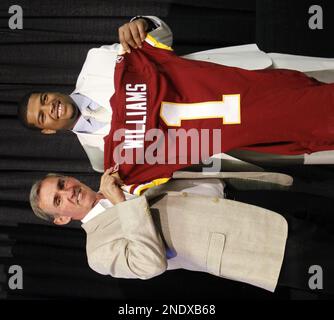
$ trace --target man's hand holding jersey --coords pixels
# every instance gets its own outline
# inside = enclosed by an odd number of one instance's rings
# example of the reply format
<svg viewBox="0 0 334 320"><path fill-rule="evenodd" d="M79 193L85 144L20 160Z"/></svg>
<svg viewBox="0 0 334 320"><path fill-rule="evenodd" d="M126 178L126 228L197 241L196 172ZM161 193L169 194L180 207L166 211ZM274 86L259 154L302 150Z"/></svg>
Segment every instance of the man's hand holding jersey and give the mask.
<svg viewBox="0 0 334 320"><path fill-rule="evenodd" d="M142 47L142 43L145 39L147 34L148 24L146 20L142 18L139 18L123 25L118 29L119 37L119 41L123 48L125 52L130 53L131 51L131 47L135 49L140 48Z"/></svg>
<svg viewBox="0 0 334 320"><path fill-rule="evenodd" d="M117 174L117 169L112 168L108 168L104 173L101 178L100 187L99 192L103 194L114 206L118 203L125 201L125 197L123 192L121 188L120 187L123 183L118 173Z"/></svg>

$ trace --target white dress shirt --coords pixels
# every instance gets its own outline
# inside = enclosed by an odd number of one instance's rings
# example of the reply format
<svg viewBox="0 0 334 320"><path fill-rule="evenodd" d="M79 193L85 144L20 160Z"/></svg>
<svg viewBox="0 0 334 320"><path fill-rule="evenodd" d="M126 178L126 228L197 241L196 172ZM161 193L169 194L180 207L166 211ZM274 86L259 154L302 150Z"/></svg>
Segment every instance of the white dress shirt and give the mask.
<svg viewBox="0 0 334 320"><path fill-rule="evenodd" d="M81 221L83 222L81 223L85 223L96 217L98 215L102 213L107 209L111 207L113 207L113 205L109 200L104 198L104 199L99 200L99 201L88 213ZM129 200L134 198L138 196L136 196L125 192L124 193L126 200Z"/></svg>
<svg viewBox="0 0 334 320"><path fill-rule="evenodd" d="M93 111L101 107L95 102L89 98L81 94L77 93L70 94L70 96L76 104L81 114L78 120L72 130L73 132L94 133L103 128L109 125L109 129L110 128L110 121L103 122L99 121L92 117L82 115L86 112L83 112L84 109L89 109ZM107 132L110 130L106 128Z"/></svg>

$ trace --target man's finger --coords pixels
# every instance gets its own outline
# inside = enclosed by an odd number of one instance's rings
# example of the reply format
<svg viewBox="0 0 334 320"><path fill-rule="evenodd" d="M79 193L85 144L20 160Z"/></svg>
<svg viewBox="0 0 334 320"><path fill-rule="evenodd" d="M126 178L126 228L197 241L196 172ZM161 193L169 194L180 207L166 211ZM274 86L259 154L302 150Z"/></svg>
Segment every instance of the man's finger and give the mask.
<svg viewBox="0 0 334 320"><path fill-rule="evenodd" d="M123 29L124 28L120 28L119 31L119 39L120 43L122 46L125 52L130 53L131 51L130 47L128 45L125 39L125 35Z"/></svg>
<svg viewBox="0 0 334 320"><path fill-rule="evenodd" d="M104 184L107 189L117 184L117 182L116 178L111 175L110 175L106 177L104 183Z"/></svg>
<svg viewBox="0 0 334 320"><path fill-rule="evenodd" d="M118 184L123 185L124 183L120 176L119 175L117 171L116 173L112 173L111 176L115 178Z"/></svg>
<svg viewBox="0 0 334 320"><path fill-rule="evenodd" d="M109 177L111 185L116 185L117 183L117 179L113 176L112 175Z"/></svg>
<svg viewBox="0 0 334 320"><path fill-rule="evenodd" d="M131 24L130 25L130 29L132 37L136 44L136 47L141 47L142 45L141 40L140 33L138 28L139 24L135 23Z"/></svg>
<svg viewBox="0 0 334 320"><path fill-rule="evenodd" d="M106 175L112 171L113 169L113 167L109 167L111 168L106 169L104 173L104 175Z"/></svg>
<svg viewBox="0 0 334 320"><path fill-rule="evenodd" d="M141 41L144 41L146 37L147 33L145 29L145 25L142 23L138 23L138 30L140 35Z"/></svg>
<svg viewBox="0 0 334 320"><path fill-rule="evenodd" d="M108 177L111 173L110 167L109 169L105 170L105 171L101 177L100 184L101 184L105 181L106 177Z"/></svg>
<svg viewBox="0 0 334 320"><path fill-rule="evenodd" d="M110 168L111 169L111 173L116 173L119 169L119 165L118 164L114 164L116 165Z"/></svg>
<svg viewBox="0 0 334 320"><path fill-rule="evenodd" d="M127 44L130 47L137 48L137 45L134 39L133 40L132 32L130 28L128 28L128 29L124 31L124 40Z"/></svg>

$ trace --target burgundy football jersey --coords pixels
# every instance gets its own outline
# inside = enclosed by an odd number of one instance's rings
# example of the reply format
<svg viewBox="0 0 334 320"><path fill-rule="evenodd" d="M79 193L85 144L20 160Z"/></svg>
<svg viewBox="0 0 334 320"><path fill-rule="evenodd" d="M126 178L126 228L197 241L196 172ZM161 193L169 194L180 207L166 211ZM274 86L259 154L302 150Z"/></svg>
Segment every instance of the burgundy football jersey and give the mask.
<svg viewBox="0 0 334 320"><path fill-rule="evenodd" d="M188 60L177 56L173 51L155 47L145 42L142 48L120 57L115 69L115 92L110 101L113 113L110 133L105 139L105 170L119 162L119 173L127 185L136 184L130 189L131 193L142 183L149 187L155 184L152 180L171 177L174 171L202 161L215 154L234 149L246 149L262 152L293 155L332 149L334 128L334 87L330 84L324 84L297 71L274 69L252 71L205 62ZM169 179L164 179L157 182L164 182Z"/></svg>

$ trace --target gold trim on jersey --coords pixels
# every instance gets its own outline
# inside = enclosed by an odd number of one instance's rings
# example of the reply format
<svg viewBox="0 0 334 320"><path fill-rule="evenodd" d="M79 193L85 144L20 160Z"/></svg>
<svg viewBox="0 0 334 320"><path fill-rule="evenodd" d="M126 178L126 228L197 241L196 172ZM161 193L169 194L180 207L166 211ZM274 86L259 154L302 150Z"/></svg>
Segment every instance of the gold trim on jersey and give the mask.
<svg viewBox="0 0 334 320"><path fill-rule="evenodd" d="M174 50L170 47L160 42L152 36L149 34L146 35L145 41L151 45L151 46L162 49L170 51L172 51Z"/></svg>
<svg viewBox="0 0 334 320"><path fill-rule="evenodd" d="M157 179L151 181L151 182L139 185L139 186L134 189L133 194L139 196L143 193L142 192L148 189L165 183L169 181L171 179L169 178L159 178Z"/></svg>

